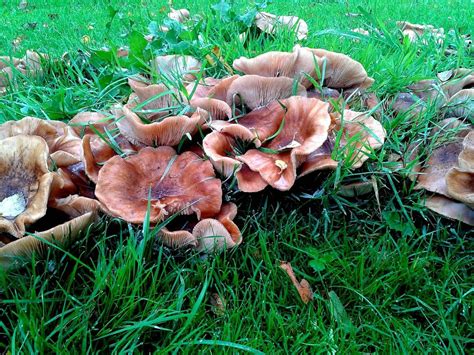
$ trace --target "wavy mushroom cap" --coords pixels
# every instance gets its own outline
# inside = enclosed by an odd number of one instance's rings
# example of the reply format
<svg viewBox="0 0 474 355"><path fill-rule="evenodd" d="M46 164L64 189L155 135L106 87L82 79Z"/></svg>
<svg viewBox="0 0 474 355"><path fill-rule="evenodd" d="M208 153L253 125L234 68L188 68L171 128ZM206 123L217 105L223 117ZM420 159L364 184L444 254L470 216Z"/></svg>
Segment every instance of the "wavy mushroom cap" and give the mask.
<svg viewBox="0 0 474 355"><path fill-rule="evenodd" d="M472 89L474 86L474 70L465 68L457 68L457 69L446 71L438 74L438 78L441 82L441 86L446 96L450 98L460 91L467 89Z"/></svg>
<svg viewBox="0 0 474 355"><path fill-rule="evenodd" d="M68 123L68 124L74 131L78 136L82 137L87 134L97 134L95 132L104 133L107 127L111 122L110 115L98 112L82 112L75 115Z"/></svg>
<svg viewBox="0 0 474 355"><path fill-rule="evenodd" d="M39 136L45 140L49 148L50 155L56 166L63 167L79 162L82 153L81 140L72 129L63 122L57 121L48 121L33 117L26 117L17 121L8 121L0 126L0 139L21 135Z"/></svg>
<svg viewBox="0 0 474 355"><path fill-rule="evenodd" d="M199 60L191 56L183 55L166 55L164 56L158 56L154 59L152 64L152 68L155 72L165 76L171 79L176 78L181 78L187 81L191 81L196 80L197 76L201 70L202 64Z"/></svg>
<svg viewBox="0 0 474 355"><path fill-rule="evenodd" d="M174 96L174 91L163 84L149 84L144 81L144 79L137 77L127 79L129 85L133 91L133 93L129 98L127 105L131 108L139 108L145 117L150 120L154 120L167 115L171 113L171 109L166 109L174 106L176 104L176 100Z"/></svg>
<svg viewBox="0 0 474 355"><path fill-rule="evenodd" d="M457 139L456 141L445 144L433 150L428 161L427 162L425 167L418 176L417 184L414 189L422 189L444 195L449 196L446 183L446 176L451 169L457 166L458 157L463 148L461 139Z"/></svg>
<svg viewBox="0 0 474 355"><path fill-rule="evenodd" d="M474 172L474 130L471 129L465 136L463 143L463 148L458 158L458 164L461 169L465 171Z"/></svg>
<svg viewBox="0 0 474 355"><path fill-rule="evenodd" d="M12 267L19 258L28 258L35 252L40 252L47 247L48 243L59 243L63 244L71 242L79 236L81 231L85 230L93 223L97 220L100 203L96 200L76 195L73 195L66 198L55 201L53 219L57 218L55 211L60 211L69 216L69 220L65 222L45 230L33 224L30 229L33 235L25 235L19 239L0 247L0 265L7 268Z"/></svg>
<svg viewBox="0 0 474 355"><path fill-rule="evenodd" d="M199 108L189 117L184 115L166 117L158 122L153 122L148 124L143 122L138 115L131 110L127 105L113 110L117 118L116 124L121 134L129 140L132 144L137 145L145 144L150 146L157 145L175 146L179 143L184 135L189 134L193 135L197 130L201 126L209 119L209 113Z"/></svg>
<svg viewBox="0 0 474 355"><path fill-rule="evenodd" d="M348 110L344 110L344 115L333 114L334 123L327 139L322 146L309 155L300 168L300 177L308 174L314 171L326 169L334 169L339 165L338 161L332 159L332 155L337 142L344 162L354 169L360 168L365 161L369 159L374 149L380 148L385 141L386 133L381 123L372 117L359 112Z"/></svg>
<svg viewBox="0 0 474 355"><path fill-rule="evenodd" d="M48 199L54 174L48 171L48 160L49 154L48 147L44 139L34 136L18 135L0 140L0 233L7 233L17 238L21 237L25 230L25 226L33 223L42 217L46 212Z"/></svg>
<svg viewBox="0 0 474 355"><path fill-rule="evenodd" d="M443 28L436 28L432 25L428 25L414 24L407 21L397 21L396 24L398 28L402 31L402 34L408 38L410 42L414 42L426 35L429 35L435 39L441 45L445 37L444 30ZM428 42L424 41L422 42L425 44Z"/></svg>
<svg viewBox="0 0 474 355"><path fill-rule="evenodd" d="M307 38L308 31L308 27L307 23L303 20L295 16L278 16L270 13L264 12L258 12L255 19L255 23L258 28L262 31L269 34L274 34L282 29L286 29L292 32L294 32L298 40L301 40Z"/></svg>
<svg viewBox="0 0 474 355"><path fill-rule="evenodd" d="M164 147L154 148L148 147L143 149L137 154L124 159L116 156L107 161L100 171L96 188L96 196L110 215L121 218L132 223L143 223L146 216L149 198L151 203L150 214L150 223L156 223L176 213L188 215L196 213L198 219L212 217L219 213L221 206L222 193L220 180L215 177L212 165L209 161L204 161L192 152L186 152L178 156L172 147Z"/></svg>
<svg viewBox="0 0 474 355"><path fill-rule="evenodd" d="M258 75L266 77L281 77L295 78L304 86L308 88L312 85L310 80L306 76L316 78L316 66L321 67L321 59L309 51L299 47L295 47L293 52L268 52L252 58L241 57L233 62L233 67L238 70L248 75Z"/></svg>
<svg viewBox="0 0 474 355"><path fill-rule="evenodd" d="M460 221L469 225L474 226L474 210L470 208L463 203L455 201L440 195L436 195L428 198L425 203L426 207L435 212L448 218Z"/></svg>
<svg viewBox="0 0 474 355"><path fill-rule="evenodd" d="M192 228L185 230L171 231L167 228L163 228L158 235L163 244L171 248L176 249L184 247L191 247L196 248L199 252L212 253L221 252L227 249L233 248L241 243L242 239L241 233L238 227L233 221L237 213L237 208L235 204L231 203L222 204L222 209L215 218L209 218L201 220Z"/></svg>
<svg viewBox="0 0 474 355"><path fill-rule="evenodd" d="M275 100L285 99L294 95L306 97L307 93L305 87L300 84L295 83L293 79L285 77L264 77L256 75L245 75L234 80L228 89L226 101L229 106L232 106L234 103L239 104L243 104L252 110L259 107L263 107Z"/></svg>
<svg viewBox="0 0 474 355"><path fill-rule="evenodd" d="M85 172L89 179L97 184L98 174L104 163L117 154L118 151L114 150L112 143L105 142L100 136L90 134L86 134L83 138L82 142L83 146L83 156L82 160ZM125 154L132 154L139 150L141 147L130 143L125 137L121 136L114 137L114 144L119 150Z"/></svg>
<svg viewBox="0 0 474 355"><path fill-rule="evenodd" d="M450 170L446 175L446 180L447 192L450 197L456 200L465 204L471 208L474 208L474 171L464 171L459 169L455 167Z"/></svg>
<svg viewBox="0 0 474 355"><path fill-rule="evenodd" d="M203 148L216 168L227 176L237 173L237 178L240 189L245 192L254 192L262 190L267 185L280 190L289 190L294 183L296 176L296 167L311 153L320 147L326 139L330 121L328 110L328 104L315 99L310 99L302 97L293 97L279 102L274 102L265 107L253 111L240 119L238 124L220 124L220 132L214 132L204 138ZM250 143L259 149L250 149L245 152L240 151L238 147L238 140Z"/></svg>
<svg viewBox="0 0 474 355"><path fill-rule="evenodd" d="M460 117L474 118L474 89L463 89L458 92L451 97L445 106L447 116Z"/></svg>
<svg viewBox="0 0 474 355"><path fill-rule="evenodd" d="M371 86L374 81L367 73L362 64L346 55L345 54L329 51L322 49L315 49L302 47L303 49L308 50L320 59L320 71L322 75L324 65L325 67L324 78L317 77L316 80L323 81L321 85L336 89L343 89L347 90L360 88L361 89L365 89Z"/></svg>

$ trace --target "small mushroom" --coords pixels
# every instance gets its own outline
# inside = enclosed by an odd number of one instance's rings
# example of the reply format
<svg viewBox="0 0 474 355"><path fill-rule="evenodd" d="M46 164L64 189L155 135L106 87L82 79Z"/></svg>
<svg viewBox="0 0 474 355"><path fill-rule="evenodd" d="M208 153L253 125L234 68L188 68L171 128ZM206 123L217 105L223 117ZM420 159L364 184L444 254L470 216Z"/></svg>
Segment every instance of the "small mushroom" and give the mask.
<svg viewBox="0 0 474 355"><path fill-rule="evenodd" d="M35 136L18 135L0 140L0 233L7 233L19 239L25 231L25 226L30 225L45 215L51 184L53 180L53 174L48 169L48 161L49 153L47 144L42 138Z"/></svg>
<svg viewBox="0 0 474 355"><path fill-rule="evenodd" d="M96 190L96 195L107 213L115 217L119 217L131 223L143 223L147 214L149 200L151 205L149 213L150 223L156 223L176 213L187 215L196 214L198 219L211 217L217 215L221 208L222 193L220 180L215 177L211 162L203 160L193 152L186 152L178 156L172 147L164 147L154 148L148 147L141 150L135 155L125 158L115 156L108 160L99 172Z"/></svg>
<svg viewBox="0 0 474 355"><path fill-rule="evenodd" d="M191 56L179 55L166 55L164 56L157 56L153 61L152 65L152 69L157 73L165 76L170 79L177 78L181 78L185 80L190 82L196 79L201 69L202 65L200 61L195 58Z"/></svg>
<svg viewBox="0 0 474 355"><path fill-rule="evenodd" d="M333 52L322 49L302 48L307 50L319 58L321 76L323 72L324 67L324 77L314 78L319 81L322 86L326 86L330 88L337 89L351 90L360 89L366 89L372 85L374 81L367 73L362 64L358 62L346 55L341 53Z"/></svg>
<svg viewBox="0 0 474 355"><path fill-rule="evenodd" d="M308 31L308 27L307 23L303 20L295 16L278 16L270 13L264 12L258 12L255 19L255 23L258 28L262 31L269 34L274 34L282 29L286 29L294 32L298 40L301 40L307 38Z"/></svg>

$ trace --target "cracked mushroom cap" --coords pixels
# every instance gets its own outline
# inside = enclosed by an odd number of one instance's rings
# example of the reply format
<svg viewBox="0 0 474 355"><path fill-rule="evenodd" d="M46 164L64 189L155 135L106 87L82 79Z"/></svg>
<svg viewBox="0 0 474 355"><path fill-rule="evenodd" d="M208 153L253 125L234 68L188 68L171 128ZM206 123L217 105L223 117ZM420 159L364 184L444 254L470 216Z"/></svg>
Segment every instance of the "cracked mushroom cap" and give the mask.
<svg viewBox="0 0 474 355"><path fill-rule="evenodd" d="M152 67L153 71L160 74L165 76L171 79L176 78L181 78L187 81L195 81L200 71L201 71L202 63L194 57L185 55L166 55L164 56L158 56L153 60Z"/></svg>
<svg viewBox="0 0 474 355"><path fill-rule="evenodd" d="M188 215L196 213L198 219L211 217L217 215L221 209L222 193L220 180L215 177L214 171L211 163L202 159L192 152L185 152L179 156L172 147L164 147L154 148L148 147L141 150L137 154L124 159L119 156L113 157L105 163L99 173L96 189L96 196L103 205L107 213L131 223L143 223L147 212L149 197L151 201L150 218L151 223L156 223L176 213Z"/></svg>
<svg viewBox="0 0 474 355"><path fill-rule="evenodd" d="M278 16L270 13L264 12L258 12L255 19L255 25L262 31L269 34L274 34L280 30L285 29L289 30L292 32L294 32L298 40L301 40L307 38L308 31L308 27L307 23L303 20L295 16Z"/></svg>
<svg viewBox="0 0 474 355"><path fill-rule="evenodd" d="M342 117L339 113L332 114L333 124L327 139L322 146L309 155L301 167L299 177L306 175L317 170L330 169L334 169L339 165L338 161L332 159L334 148L338 141L344 161L354 169L360 168L367 159L369 159L374 149L380 148L383 144L385 139L386 133L381 123L370 116L350 110L344 110L344 114Z"/></svg>
<svg viewBox="0 0 474 355"><path fill-rule="evenodd" d="M238 70L248 75L258 75L266 77L281 77L296 78L301 84L307 88L312 86L311 81L306 76L316 78L316 66L321 67L321 59L309 51L299 47L295 47L292 52L268 52L252 58L241 57L233 61L233 67Z"/></svg>
<svg viewBox="0 0 474 355"><path fill-rule="evenodd" d="M309 51L319 58L320 68L321 75L325 64L325 74L323 80L322 86L326 86L335 89L353 90L358 88L361 89L365 89L371 86L374 81L367 73L362 64L346 55L345 54L329 51L322 49L302 48ZM315 79L319 81L322 79L317 76Z"/></svg>
<svg viewBox="0 0 474 355"><path fill-rule="evenodd" d="M264 77L256 75L245 75L234 80L230 86L227 93L226 102L231 107L234 103L239 104L243 104L252 110L256 108L262 107L270 103L275 100L285 99L294 95L306 97L307 93L305 87L300 84L295 83L293 79L285 77Z"/></svg>
<svg viewBox="0 0 474 355"><path fill-rule="evenodd" d="M0 266L7 268L14 266L16 261L20 258L28 258L35 252L41 252L49 245L45 242L62 244L69 243L78 237L81 231L85 230L93 223L97 220L100 203L96 200L76 195L73 195L66 198L56 200L52 210L50 212L52 221L57 221L57 211L63 212L68 218L65 222L46 229L42 228L41 223L33 224L29 229L32 235L28 234L3 246L0 246Z"/></svg>
<svg viewBox="0 0 474 355"><path fill-rule="evenodd" d="M44 139L34 136L18 135L0 140L0 233L6 233L20 239L25 230L25 226L30 225L45 215L52 181L54 175L48 169L48 160L49 154L48 147Z"/></svg>
<svg viewBox="0 0 474 355"><path fill-rule="evenodd" d="M74 131L63 122L57 121L49 121L33 117L26 117L17 121L9 121L0 125L0 139L21 135L39 136L45 140L49 148L50 155L56 166L61 167L67 166L79 162L82 154L81 139L76 135Z"/></svg>
<svg viewBox="0 0 474 355"><path fill-rule="evenodd" d="M172 116L163 118L161 121L156 121L148 124L143 122L138 115L126 105L121 108L117 108L112 110L117 118L116 124L121 134L129 140L133 145L160 145L173 146L178 145L184 135L189 134L193 134L197 131L198 127L203 125L209 119L209 113L199 108L189 117L185 115Z"/></svg>

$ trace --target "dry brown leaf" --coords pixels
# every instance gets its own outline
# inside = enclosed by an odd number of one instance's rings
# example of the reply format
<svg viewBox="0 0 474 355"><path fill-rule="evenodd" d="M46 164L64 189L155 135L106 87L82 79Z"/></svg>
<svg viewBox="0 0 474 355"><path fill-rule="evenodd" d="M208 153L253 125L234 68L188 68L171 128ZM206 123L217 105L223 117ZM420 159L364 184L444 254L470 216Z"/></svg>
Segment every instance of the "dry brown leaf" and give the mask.
<svg viewBox="0 0 474 355"><path fill-rule="evenodd" d="M296 288L300 296L302 301L306 304L313 300L313 292L307 280L303 279L299 282L296 277L290 263L289 262L281 261L280 264L280 268L284 270L287 274Z"/></svg>

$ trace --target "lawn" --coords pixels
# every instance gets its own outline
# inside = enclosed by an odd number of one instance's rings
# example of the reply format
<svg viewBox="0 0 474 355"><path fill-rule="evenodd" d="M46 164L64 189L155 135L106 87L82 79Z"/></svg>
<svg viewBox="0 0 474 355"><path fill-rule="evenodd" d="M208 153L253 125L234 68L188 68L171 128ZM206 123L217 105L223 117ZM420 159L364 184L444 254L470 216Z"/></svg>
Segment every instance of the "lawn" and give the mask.
<svg viewBox="0 0 474 355"><path fill-rule="evenodd" d="M104 216L67 250L57 247L10 272L0 271L0 353L132 352L321 353L468 353L474 342L474 273L473 266L474 234L471 226L441 217L425 208L426 191L414 189L415 183L408 178L408 170L390 161L392 153L408 159L413 154L412 147L417 144L420 156L431 150L430 132L440 120L434 107L415 117L395 114L384 105L378 116L387 133L385 144L358 170L339 165L338 170L317 172L299 180L288 193L269 189L253 194L244 194L226 186L227 197L237 204L239 212L236 222L242 230L243 242L239 247L218 255L203 256L191 251L172 251L155 243L154 233ZM139 70L135 67L127 72L117 70L116 63L84 55L92 49L133 45L136 35L148 34L162 22L168 10L165 1L30 0L27 9L18 9L18 1L0 1L0 55L22 56L29 48L51 55L48 75L30 80L0 98L0 123L28 116L67 121L80 111L106 110L130 94L125 78ZM474 69L474 50L462 48L460 36L453 36L442 45L402 42L395 21L403 20L452 29L458 34L474 34L474 3L470 1L349 1L275 0L264 10L275 14L299 16L308 23L309 37L301 42L304 46L345 53L361 63L376 83L369 89L385 100L415 81L436 77L437 72L461 67ZM211 11L212 0L173 1L174 8L184 7L203 18L199 41L189 41L184 45L168 40L166 51L190 53L202 60L218 46L223 62L230 64L240 56L252 57L268 51L290 51L297 42L288 32L277 36L259 36L245 47L238 39L239 20L227 21L222 12L228 3L237 15L246 15L255 2L227 1ZM290 261L298 279L306 279L314 291L314 300L304 305L279 261ZM363 180L371 181L377 187L367 195L351 198L339 193L343 184ZM226 76L226 66L219 62L209 71L216 76ZM354 37L351 29L359 27L369 29L369 37ZM70 61L53 62L66 52ZM444 55L447 47L458 49L454 55Z"/></svg>

